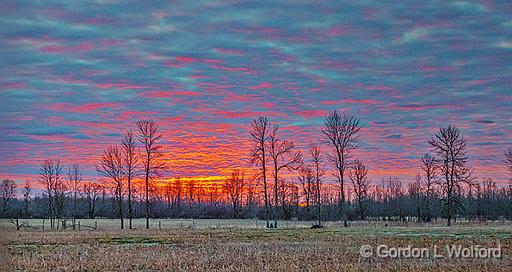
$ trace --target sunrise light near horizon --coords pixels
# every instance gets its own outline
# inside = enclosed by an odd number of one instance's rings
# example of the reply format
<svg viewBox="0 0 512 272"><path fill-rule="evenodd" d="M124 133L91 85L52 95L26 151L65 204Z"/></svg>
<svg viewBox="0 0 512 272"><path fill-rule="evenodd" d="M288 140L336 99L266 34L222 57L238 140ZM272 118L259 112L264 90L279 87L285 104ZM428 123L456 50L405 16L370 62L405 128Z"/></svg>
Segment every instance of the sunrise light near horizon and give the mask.
<svg viewBox="0 0 512 272"><path fill-rule="evenodd" d="M250 121L262 115L281 126L281 137L294 142L300 150L312 142L322 144L323 117L331 110L350 112L360 119L362 128L360 145L353 155L366 163L372 181L397 176L405 182L412 181L420 171L420 158L430 150L427 141L439 128L452 124L460 128L468 141L468 157L478 179L491 177L500 185L508 184L509 178L503 156L504 150L512 144L512 3L507 1L454 2L438 1L428 4L423 1L399 2L387 6L383 1L365 1L359 4L337 1L297 5L295 1L190 1L154 2L98 1L94 4L54 1L27 4L23 1L3 1L0 5L1 16L0 141L0 177L14 179L19 183L37 178L39 164L46 159L58 159L65 165L78 162L84 170L84 179L95 180L99 177L94 167L106 146L119 143L124 132L137 130L135 122L142 119L156 121L161 128L167 169L162 179L178 177L200 178L207 181L220 180L236 167L250 169ZM335 178L328 173L326 182L335 182Z"/></svg>

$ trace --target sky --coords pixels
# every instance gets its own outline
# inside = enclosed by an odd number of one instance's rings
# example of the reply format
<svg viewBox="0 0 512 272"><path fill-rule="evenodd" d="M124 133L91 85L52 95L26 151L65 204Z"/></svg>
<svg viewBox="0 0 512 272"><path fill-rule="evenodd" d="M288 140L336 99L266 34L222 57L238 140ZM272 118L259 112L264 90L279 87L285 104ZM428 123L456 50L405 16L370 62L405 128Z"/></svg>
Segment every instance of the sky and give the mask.
<svg viewBox="0 0 512 272"><path fill-rule="evenodd" d="M249 129L252 118L263 115L281 126L281 138L294 141L300 150L310 142L321 143L323 116L330 110L348 111L362 120L361 141L353 156L367 163L372 180L377 181L393 175L409 181L419 172L419 158L430 150L427 141L439 128L452 124L461 129L469 143L468 156L478 178L491 177L501 185L509 179L502 159L505 148L512 145L512 1L154 1L6 1L0 2L0 178L11 178L19 182L37 179L38 166L44 159L58 159L65 165L80 163L88 180L98 177L94 166L107 145L118 144L124 131L136 130L135 122L141 118L157 121L162 129L167 170L165 176L221 178L233 168L249 167Z"/></svg>

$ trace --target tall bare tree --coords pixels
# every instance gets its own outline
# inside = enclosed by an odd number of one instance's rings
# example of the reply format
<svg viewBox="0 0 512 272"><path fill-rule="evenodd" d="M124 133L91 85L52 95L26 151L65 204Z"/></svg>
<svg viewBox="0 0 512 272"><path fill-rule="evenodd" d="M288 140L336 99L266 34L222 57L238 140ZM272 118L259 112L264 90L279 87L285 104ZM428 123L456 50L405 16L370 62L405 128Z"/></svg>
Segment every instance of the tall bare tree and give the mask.
<svg viewBox="0 0 512 272"><path fill-rule="evenodd" d="M252 147L251 148L251 162L256 165L260 167L258 175L263 181L265 214L266 224L267 229L270 227L269 216L270 203L269 198L267 178L267 158L268 154L267 147L267 142L270 130L270 123L266 117L261 116L252 121L250 134L251 136Z"/></svg>
<svg viewBox="0 0 512 272"><path fill-rule="evenodd" d="M512 182L512 147L509 147L505 152L505 162L507 166L508 170L510 174L510 179Z"/></svg>
<svg viewBox="0 0 512 272"><path fill-rule="evenodd" d="M23 195L24 207L24 216L27 218L31 217L30 216L30 211L29 213L30 208L30 204L32 188L31 183L29 180L26 180L22 190Z"/></svg>
<svg viewBox="0 0 512 272"><path fill-rule="evenodd" d="M318 221L317 223L320 227L321 223L321 193L322 179L325 172L321 164L322 164L321 150L320 146L310 143L309 152L312 159L314 170L316 186L315 187L317 211L317 219Z"/></svg>
<svg viewBox="0 0 512 272"><path fill-rule="evenodd" d="M136 149L136 145L132 131L124 133L122 141L122 149L124 164L124 170L127 181L128 199L128 211L129 229L132 229L133 210L132 203L132 181L140 175L139 162L139 157Z"/></svg>
<svg viewBox="0 0 512 272"><path fill-rule="evenodd" d="M430 154L425 154L421 160L421 168L423 172L424 176L423 182L421 187L423 188L425 209L424 210L424 216L423 220L429 222L431 221L431 202L434 191L434 187L437 182L437 170L435 158Z"/></svg>
<svg viewBox="0 0 512 272"><path fill-rule="evenodd" d="M8 208L9 202L15 197L16 191L16 184L14 180L6 179L4 179L0 185L0 194L2 202L2 217L4 216Z"/></svg>
<svg viewBox="0 0 512 272"><path fill-rule="evenodd" d="M367 199L370 186L370 179L366 176L368 175L368 171L366 167L363 162L359 160L355 160L351 168L348 173L350 179L352 183L354 193L356 197L360 218L362 220L364 220L364 215L365 207L364 205Z"/></svg>
<svg viewBox="0 0 512 272"><path fill-rule="evenodd" d="M162 136L158 125L155 121L142 120L137 122L137 126L139 130L139 134L138 141L142 144L145 155L142 157L143 171L145 179L145 207L146 229L149 229L150 207L150 200L149 196L150 188L150 179L158 177L165 168L165 166L162 160L163 155L162 150L162 145L159 144Z"/></svg>
<svg viewBox="0 0 512 272"><path fill-rule="evenodd" d="M472 170L468 165L467 148L467 141L461 133L459 129L451 125L446 128L440 128L438 132L428 141L436 157L435 158L441 173L444 177L444 180L441 184L445 198L444 201L447 218L447 225L451 226L453 216L458 208L462 207L457 193L461 188L464 183L469 184L473 183Z"/></svg>
<svg viewBox="0 0 512 272"><path fill-rule="evenodd" d="M51 229L53 230L56 226L56 219L58 218L59 214L58 210L60 205L59 203L61 198L60 196L62 191L63 183L63 169L59 161L50 160L46 160L40 165L39 172L39 180L43 186L44 192L48 198L48 204L47 211Z"/></svg>
<svg viewBox="0 0 512 272"><path fill-rule="evenodd" d="M54 201L55 213L57 221L57 229L59 229L59 226L65 227L65 217L64 219L66 208L65 206L66 202L66 195L69 188L68 187L63 173L62 173L60 178L55 180L54 187Z"/></svg>
<svg viewBox="0 0 512 272"><path fill-rule="evenodd" d="M112 180L113 184L115 199L117 203L117 207L118 215L120 219L120 228L124 230L123 206L124 194L123 185L124 171L123 156L121 150L116 146L109 146L104 152L101 158L100 162L96 167L99 174L104 177Z"/></svg>
<svg viewBox="0 0 512 272"><path fill-rule="evenodd" d="M322 130L325 141L331 146L331 154L329 154L329 159L334 165L336 170L335 175L340 185L340 189L339 206L341 219L344 221L344 225L347 226L347 220L344 207L345 201L345 190L344 186L345 180L345 173L349 167L349 164L352 150L356 148L359 140L359 133L361 128L359 123L359 119L352 115L344 112L340 113L334 110L330 112L324 119L324 129Z"/></svg>
<svg viewBox="0 0 512 272"><path fill-rule="evenodd" d="M80 188L80 184L82 180L82 172L78 164L74 163L68 169L68 186L71 190L72 195L73 199L73 227L75 226L77 214L77 196L79 192Z"/></svg>
<svg viewBox="0 0 512 272"><path fill-rule="evenodd" d="M238 218L242 200L243 193L245 186L245 174L243 170L233 170L230 177L226 179L223 185L225 191L232 206L233 212L233 218Z"/></svg>
<svg viewBox="0 0 512 272"><path fill-rule="evenodd" d="M302 162L302 157L300 152L296 152L294 143L290 141L284 140L279 140L278 135L279 126L275 123L270 131L269 137L268 144L269 155L273 165L274 191L274 210L273 214L274 220L274 228L277 228L277 208L279 204L279 173L285 169L289 170L294 170L298 168Z"/></svg>

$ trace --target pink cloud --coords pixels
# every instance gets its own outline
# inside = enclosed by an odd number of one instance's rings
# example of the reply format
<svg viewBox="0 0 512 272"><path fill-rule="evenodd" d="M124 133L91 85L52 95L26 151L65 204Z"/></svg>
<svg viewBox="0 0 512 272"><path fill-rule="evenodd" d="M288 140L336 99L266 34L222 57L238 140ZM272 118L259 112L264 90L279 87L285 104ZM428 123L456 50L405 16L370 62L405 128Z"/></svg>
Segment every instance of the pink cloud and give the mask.
<svg viewBox="0 0 512 272"><path fill-rule="evenodd" d="M212 65L211 67L215 69L217 69L230 72L243 72L246 74L255 74L255 71L252 70L248 68L244 67L228 67L216 65Z"/></svg>
<svg viewBox="0 0 512 272"><path fill-rule="evenodd" d="M341 25L335 25L337 26L332 26L327 32L328 35L331 36L342 36L347 35L350 31L350 29L345 26Z"/></svg>
<svg viewBox="0 0 512 272"><path fill-rule="evenodd" d="M214 63L218 64L222 63L222 61L217 59L202 59L201 62L208 63Z"/></svg>
<svg viewBox="0 0 512 272"><path fill-rule="evenodd" d="M325 105L335 105L339 104L339 101L331 100L323 100L325 101L321 101L320 104Z"/></svg>
<svg viewBox="0 0 512 272"><path fill-rule="evenodd" d="M190 57L182 56L177 56L175 57L176 61L186 63L193 63L198 61L198 59Z"/></svg>
<svg viewBox="0 0 512 272"><path fill-rule="evenodd" d="M373 105L382 104L382 102L376 100L368 99L359 99L361 100L355 99L345 99L340 101L343 103L347 103L362 104Z"/></svg>
<svg viewBox="0 0 512 272"><path fill-rule="evenodd" d="M231 92L227 92L226 95L226 96L223 100L223 101L228 102L244 102L248 103L253 102L256 98L257 97L253 94L239 94Z"/></svg>
<svg viewBox="0 0 512 272"><path fill-rule="evenodd" d="M151 92L146 92L141 94L141 96L151 98L169 98L177 96L187 96L196 97L201 95L200 93L192 91L149 91Z"/></svg>
<svg viewBox="0 0 512 272"><path fill-rule="evenodd" d="M239 50L223 48L215 48L214 50L219 53L230 55L243 56L244 54L244 52Z"/></svg>
<svg viewBox="0 0 512 272"><path fill-rule="evenodd" d="M308 119L312 118L325 116L326 112L325 110L302 110L304 111L299 111L294 113L300 116Z"/></svg>
<svg viewBox="0 0 512 272"><path fill-rule="evenodd" d="M375 91L394 91L396 90L392 88L387 86L381 85L376 85L372 86L366 86L365 88L366 90Z"/></svg>
<svg viewBox="0 0 512 272"><path fill-rule="evenodd" d="M27 87L26 83L18 82L13 82L9 83L0 83L0 87L3 89L22 89Z"/></svg>
<svg viewBox="0 0 512 272"><path fill-rule="evenodd" d="M249 87L249 89L253 90L264 89L268 89L273 87L274 86L270 83L268 82L264 82L260 84L257 84L259 85Z"/></svg>
<svg viewBox="0 0 512 272"><path fill-rule="evenodd" d="M384 104L380 101L369 99L344 99L342 100L329 100L321 101L320 104L327 105L336 105L345 103L356 104L362 104L371 105Z"/></svg>
<svg viewBox="0 0 512 272"><path fill-rule="evenodd" d="M114 108L119 107L122 105L120 103L106 102L100 102L96 103L88 103L77 105L69 103L55 103L48 106L47 109L53 111L61 112L80 113L90 113L98 110L104 108Z"/></svg>
<svg viewBox="0 0 512 272"><path fill-rule="evenodd" d="M145 111L127 110L129 111L124 111L119 114L117 118L117 120L121 120L119 121L126 120L132 120L137 119L148 118L152 116L156 116L160 113L152 111Z"/></svg>
<svg viewBox="0 0 512 272"><path fill-rule="evenodd" d="M268 109L273 108L277 105L275 103L271 102L262 102L261 105L262 107Z"/></svg>
<svg viewBox="0 0 512 272"><path fill-rule="evenodd" d="M83 42L75 46L53 45L44 46L39 49L39 51L46 53L58 54L61 53L85 53L91 51L93 48L93 44L90 42Z"/></svg>
<svg viewBox="0 0 512 272"><path fill-rule="evenodd" d="M140 85L131 84L127 83L99 83L95 85L97 86L96 87L100 89L116 89L127 90L140 89L144 89L153 88L152 86Z"/></svg>
<svg viewBox="0 0 512 272"><path fill-rule="evenodd" d="M457 109L461 109L461 107L460 106L452 105L430 105L414 104L411 104L407 105L400 105L392 107L393 108L404 111L418 111L430 109L448 109L452 110Z"/></svg>

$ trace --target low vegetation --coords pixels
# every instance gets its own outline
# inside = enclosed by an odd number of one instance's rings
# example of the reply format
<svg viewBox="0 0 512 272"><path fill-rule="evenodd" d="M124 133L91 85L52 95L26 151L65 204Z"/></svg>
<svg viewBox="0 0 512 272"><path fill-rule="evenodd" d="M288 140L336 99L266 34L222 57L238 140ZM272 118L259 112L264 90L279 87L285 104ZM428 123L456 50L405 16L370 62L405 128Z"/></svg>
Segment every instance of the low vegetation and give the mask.
<svg viewBox="0 0 512 272"><path fill-rule="evenodd" d="M310 229L297 226L292 228L273 230L264 229L264 226L247 228L240 222L234 222L241 227L215 228L204 221L195 224L204 228L171 228L146 230L143 222L139 222L142 228L137 230L122 230L107 229L95 231L6 231L2 244L6 254L4 265L8 270L29 271L230 271L394 271L509 271L512 264L512 226L499 224L493 225L456 225L450 228L438 226L423 227L419 226L386 227L382 225L349 227L331 226L320 229ZM426 258L422 259L404 258L398 259L376 258L362 258L358 252L362 245L376 246L381 244L396 247L408 246L421 247L445 246L454 244L466 246L477 245L484 247L494 247L500 244L502 248L502 258L494 259L471 259Z"/></svg>

